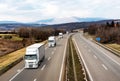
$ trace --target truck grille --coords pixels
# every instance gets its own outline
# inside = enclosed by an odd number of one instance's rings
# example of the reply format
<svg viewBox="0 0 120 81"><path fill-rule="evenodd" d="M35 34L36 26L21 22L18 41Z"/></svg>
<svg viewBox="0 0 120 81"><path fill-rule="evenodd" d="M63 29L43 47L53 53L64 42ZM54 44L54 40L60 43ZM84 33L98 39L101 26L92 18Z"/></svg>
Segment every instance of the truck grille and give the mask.
<svg viewBox="0 0 120 81"><path fill-rule="evenodd" d="M33 68L33 65L29 65L29 68Z"/></svg>
<svg viewBox="0 0 120 81"><path fill-rule="evenodd" d="M33 68L33 62L29 62L29 68Z"/></svg>

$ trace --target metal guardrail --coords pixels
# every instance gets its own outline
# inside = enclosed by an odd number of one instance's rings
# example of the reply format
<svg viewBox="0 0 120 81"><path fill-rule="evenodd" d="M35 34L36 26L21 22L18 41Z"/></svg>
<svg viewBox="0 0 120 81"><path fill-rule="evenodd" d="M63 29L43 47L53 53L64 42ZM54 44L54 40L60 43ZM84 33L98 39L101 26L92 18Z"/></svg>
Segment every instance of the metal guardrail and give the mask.
<svg viewBox="0 0 120 81"><path fill-rule="evenodd" d="M98 45L102 47L111 52L119 57L120 57L120 51L117 51L116 49L109 47L108 47L97 42L93 40L92 41L94 42Z"/></svg>

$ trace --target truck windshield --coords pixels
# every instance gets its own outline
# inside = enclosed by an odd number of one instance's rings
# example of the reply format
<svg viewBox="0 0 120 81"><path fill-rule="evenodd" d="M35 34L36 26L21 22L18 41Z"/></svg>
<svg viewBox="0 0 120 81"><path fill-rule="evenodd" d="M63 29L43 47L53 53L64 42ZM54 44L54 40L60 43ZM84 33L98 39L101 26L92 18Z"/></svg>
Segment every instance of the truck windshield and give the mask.
<svg viewBox="0 0 120 81"><path fill-rule="evenodd" d="M32 60L37 59L37 56L35 55L25 55L25 59L28 60Z"/></svg>
<svg viewBox="0 0 120 81"><path fill-rule="evenodd" d="M50 40L47 42L54 42L54 40Z"/></svg>

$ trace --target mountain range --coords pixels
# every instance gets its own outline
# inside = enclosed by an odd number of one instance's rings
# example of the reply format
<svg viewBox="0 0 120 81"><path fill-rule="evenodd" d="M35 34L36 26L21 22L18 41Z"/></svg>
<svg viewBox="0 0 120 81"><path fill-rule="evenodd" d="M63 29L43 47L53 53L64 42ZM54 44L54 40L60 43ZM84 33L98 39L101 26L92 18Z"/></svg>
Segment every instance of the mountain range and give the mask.
<svg viewBox="0 0 120 81"><path fill-rule="evenodd" d="M42 20L40 20L33 22L28 23L24 23L13 21L0 21L0 30L9 30L21 27L50 27L54 28L58 29L56 28L61 28L69 30L81 28L86 28L90 26L90 25L97 24L101 25L102 24L106 24L107 22L111 23L112 21L119 22L120 22L120 19L112 19L98 18L83 18L75 17L72 17L68 18L54 18Z"/></svg>
<svg viewBox="0 0 120 81"><path fill-rule="evenodd" d="M36 21L36 23L43 24L49 24L47 25L58 24L69 23L73 22L71 23L76 22L91 22L95 21L106 20L106 18L85 18L73 17L69 17L67 18L54 18L42 20Z"/></svg>
<svg viewBox="0 0 120 81"><path fill-rule="evenodd" d="M75 22L91 22L95 21L106 20L105 18L85 18L73 17L69 17L67 18L52 18L48 19L40 20L33 22L29 23L25 23L14 21L0 21L0 24L41 24L41 25L45 24L49 25L58 24L68 23Z"/></svg>

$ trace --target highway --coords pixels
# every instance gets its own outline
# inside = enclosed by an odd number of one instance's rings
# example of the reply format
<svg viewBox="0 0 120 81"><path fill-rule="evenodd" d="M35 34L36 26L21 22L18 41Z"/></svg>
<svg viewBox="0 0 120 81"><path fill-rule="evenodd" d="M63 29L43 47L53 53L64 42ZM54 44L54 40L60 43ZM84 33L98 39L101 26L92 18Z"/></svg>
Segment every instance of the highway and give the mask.
<svg viewBox="0 0 120 81"><path fill-rule="evenodd" d="M24 60L19 63L8 71L2 75L0 77L0 81L64 81L63 78L64 78L65 60L66 50L67 42L69 35L64 35L63 39L58 39L57 42L57 46L52 48L48 48L48 45L46 45L45 50L45 60L43 61L38 69L24 69ZM120 58L117 56L113 54L107 50L94 43L89 39L86 39L83 35L82 33L75 33L72 38L79 56L83 60L84 66L85 66L89 76L90 80L91 81L120 81Z"/></svg>
<svg viewBox="0 0 120 81"><path fill-rule="evenodd" d="M43 61L38 69L25 69L24 66L24 60L19 63L11 69L5 73L1 76L0 77L0 81L63 81L64 75L63 76L64 72L65 58L66 51L67 41L69 36L67 35L63 35L65 36L61 39L58 39L57 42L57 46L52 48L49 48L48 45L45 47L45 60Z"/></svg>
<svg viewBox="0 0 120 81"><path fill-rule="evenodd" d="M73 41L77 50L77 51L79 55L82 59L85 67L87 68L86 70L88 71L88 75L89 75L91 81L120 81L120 58L108 51L104 49L98 45L94 43L89 39L87 39L80 33L78 33L73 36Z"/></svg>

